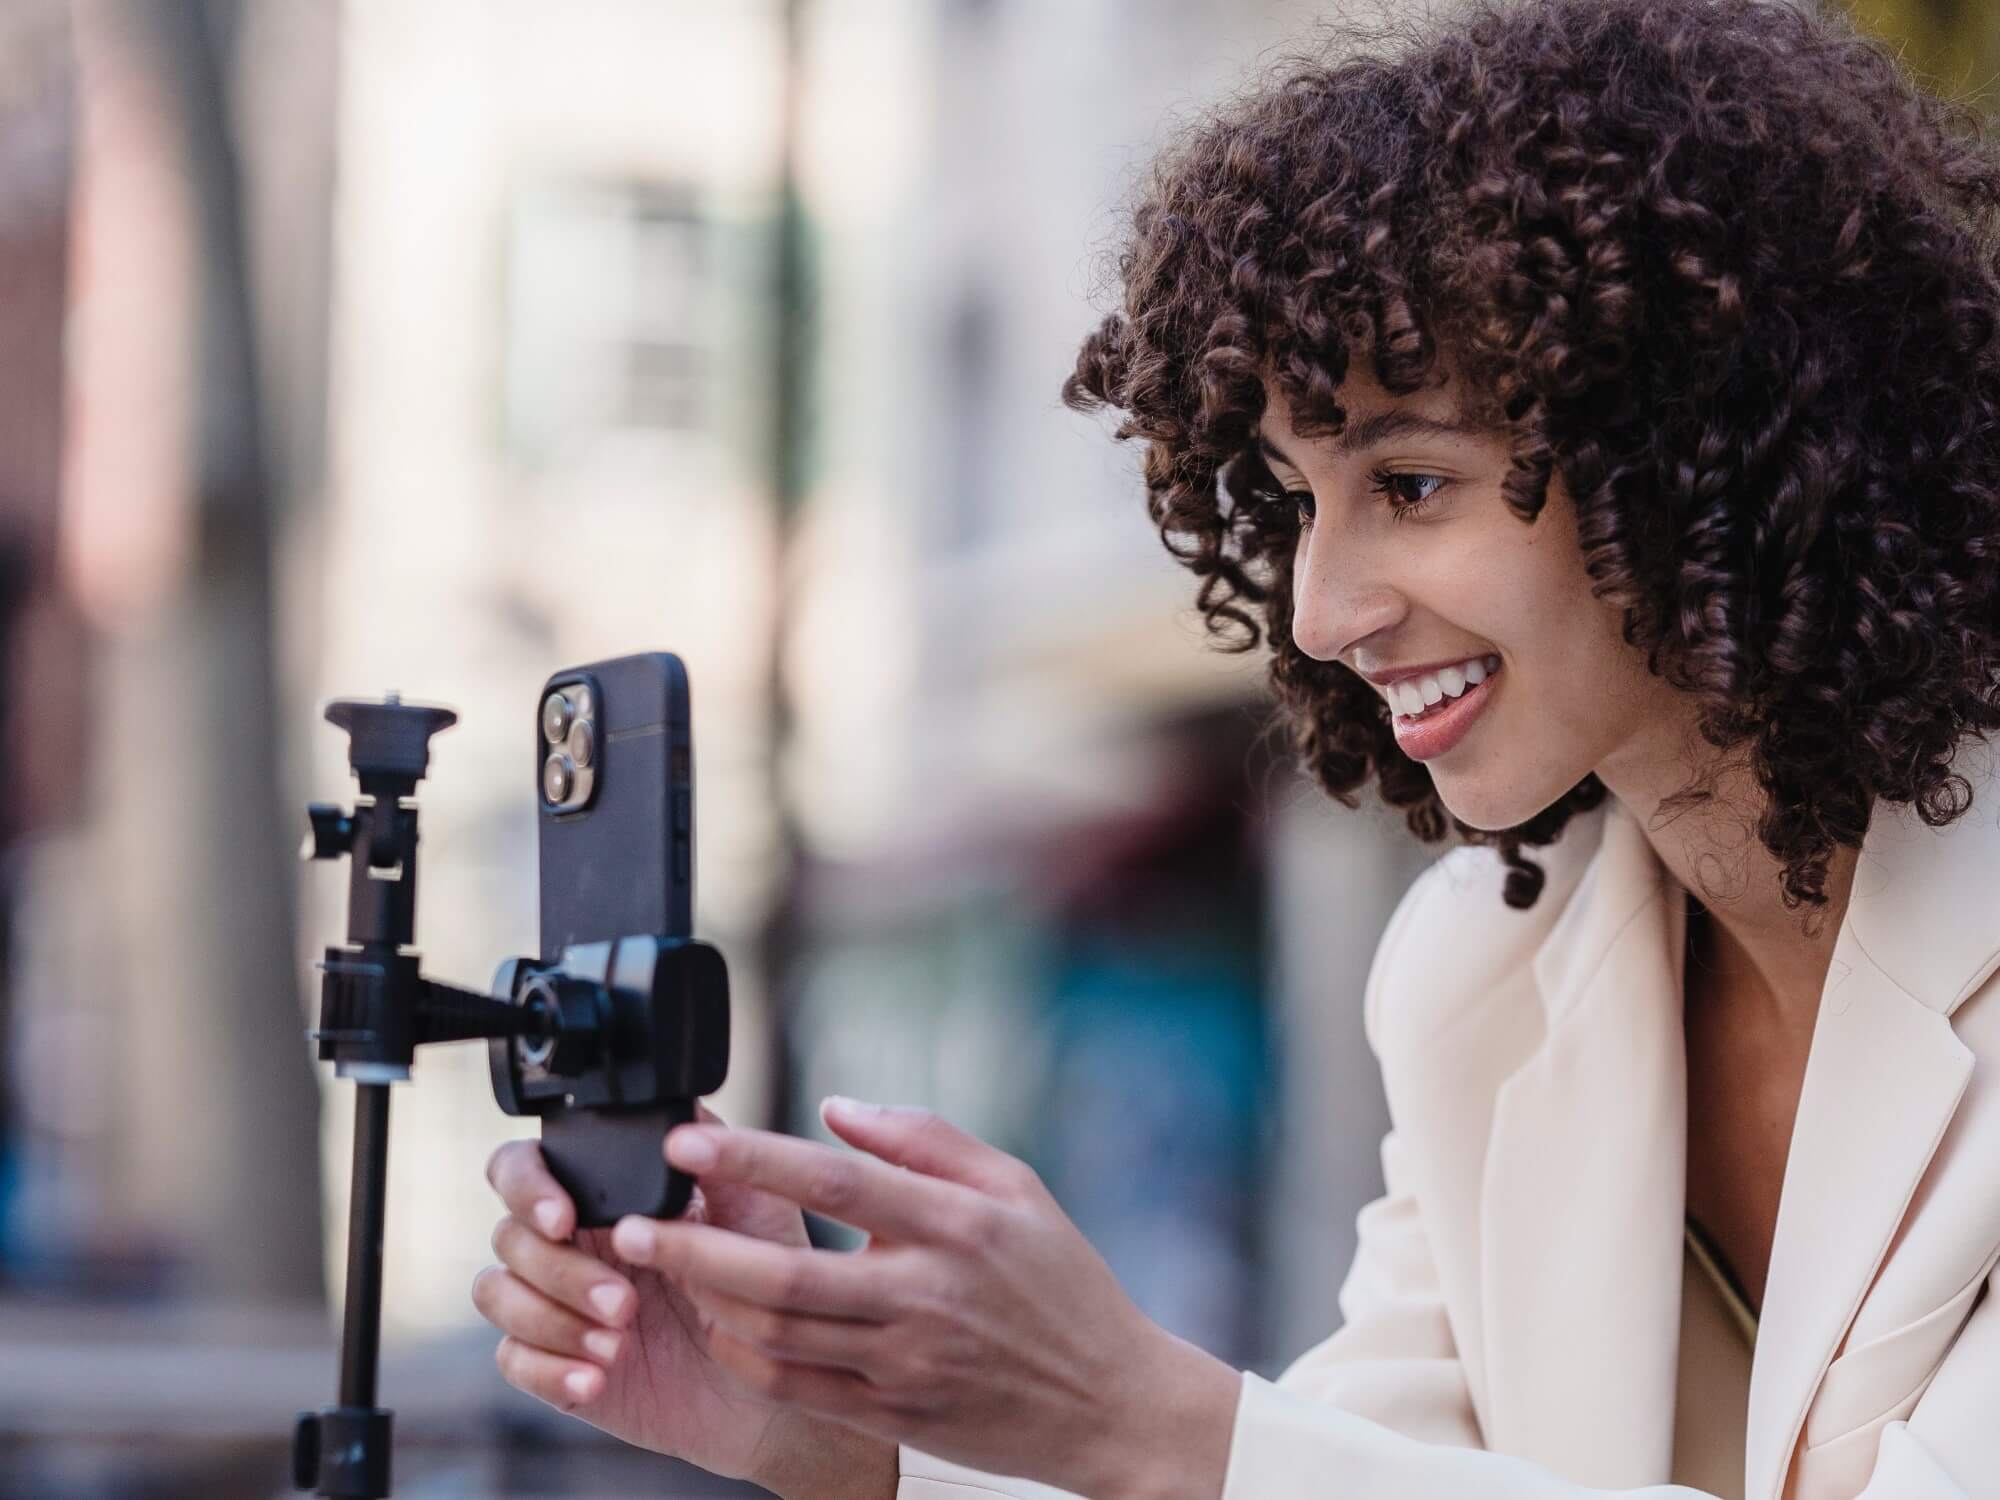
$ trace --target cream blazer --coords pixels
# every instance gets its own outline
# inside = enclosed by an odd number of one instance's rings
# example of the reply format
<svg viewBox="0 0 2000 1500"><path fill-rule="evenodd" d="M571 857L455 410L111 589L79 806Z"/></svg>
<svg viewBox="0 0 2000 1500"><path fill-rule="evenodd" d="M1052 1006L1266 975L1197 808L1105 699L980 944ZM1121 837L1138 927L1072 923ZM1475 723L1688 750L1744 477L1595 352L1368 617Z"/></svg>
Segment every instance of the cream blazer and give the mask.
<svg viewBox="0 0 2000 1500"><path fill-rule="evenodd" d="M1468 845L1447 853L1412 884L1383 933L1365 989L1365 1033L1382 1069L1392 1125L1381 1146L1386 1192L1358 1213L1358 1250L1338 1294L1345 1323L1272 1381L1243 1375L1223 1500L1571 1500L1616 1491L1650 1500L1694 1500L1707 1492L1669 1483L1683 1278L1686 1105L1681 976L1685 897L1623 805L1610 798L1537 856L1549 879L1533 910L1504 907L1498 854ZM2000 839L1992 746L1968 740L1954 766L1974 787L1973 807L1948 829L1930 829L1909 805L1876 804L1819 1007L1788 1157L1750 1378L1744 1500L1953 1500L2000 1496L2000 1299L1991 1294L2000 1241ZM904 1447L898 1500L1059 1496L1046 1486L970 1471Z"/></svg>

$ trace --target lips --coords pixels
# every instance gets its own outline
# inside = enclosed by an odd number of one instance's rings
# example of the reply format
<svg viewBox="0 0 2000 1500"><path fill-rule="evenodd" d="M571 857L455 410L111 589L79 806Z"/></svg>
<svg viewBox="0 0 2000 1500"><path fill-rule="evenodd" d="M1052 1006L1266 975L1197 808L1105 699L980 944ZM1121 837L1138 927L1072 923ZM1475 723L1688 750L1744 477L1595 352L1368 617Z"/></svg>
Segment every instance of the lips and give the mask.
<svg viewBox="0 0 2000 1500"><path fill-rule="evenodd" d="M1456 698L1442 698L1419 716L1393 716L1392 727L1399 747L1414 759L1422 761L1434 759L1447 753L1460 742L1481 716L1503 674L1496 670Z"/></svg>

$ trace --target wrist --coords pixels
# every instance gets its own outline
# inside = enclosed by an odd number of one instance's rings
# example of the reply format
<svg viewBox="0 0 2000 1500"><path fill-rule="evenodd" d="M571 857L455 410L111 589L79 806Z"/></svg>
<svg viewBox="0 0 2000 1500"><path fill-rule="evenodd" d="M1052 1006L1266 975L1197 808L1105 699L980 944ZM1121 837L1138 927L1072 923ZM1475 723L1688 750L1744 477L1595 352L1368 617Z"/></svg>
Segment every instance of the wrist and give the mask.
<svg viewBox="0 0 2000 1500"><path fill-rule="evenodd" d="M1108 1440L1087 1493L1108 1500L1221 1500L1242 1384L1242 1373L1193 1344L1162 1330L1153 1358L1143 1364L1144 1374L1126 1394L1123 1411L1106 1426Z"/></svg>
<svg viewBox="0 0 2000 1500"><path fill-rule="evenodd" d="M759 1449L754 1471L744 1476L784 1500L895 1500L899 1477L898 1445L830 1419L790 1410L775 1416Z"/></svg>

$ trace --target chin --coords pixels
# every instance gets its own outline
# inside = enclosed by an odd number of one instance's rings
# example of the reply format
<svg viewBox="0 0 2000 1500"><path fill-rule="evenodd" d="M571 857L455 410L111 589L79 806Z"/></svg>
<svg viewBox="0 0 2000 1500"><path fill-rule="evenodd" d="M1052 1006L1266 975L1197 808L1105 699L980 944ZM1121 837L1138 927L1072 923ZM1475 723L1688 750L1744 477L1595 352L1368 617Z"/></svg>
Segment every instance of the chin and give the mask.
<svg viewBox="0 0 2000 1500"><path fill-rule="evenodd" d="M1433 782L1441 802L1454 818L1469 828L1486 833L1500 833L1527 823L1553 805L1574 781L1552 791L1517 783L1503 786L1486 785L1476 778L1459 778L1433 772Z"/></svg>

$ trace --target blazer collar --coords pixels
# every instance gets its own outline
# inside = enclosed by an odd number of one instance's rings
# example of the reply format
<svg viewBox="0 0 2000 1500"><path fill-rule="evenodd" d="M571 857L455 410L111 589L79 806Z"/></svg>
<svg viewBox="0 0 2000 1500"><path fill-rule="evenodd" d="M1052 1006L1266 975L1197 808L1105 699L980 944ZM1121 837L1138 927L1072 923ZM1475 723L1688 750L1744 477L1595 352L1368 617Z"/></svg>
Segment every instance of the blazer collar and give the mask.
<svg viewBox="0 0 2000 1500"><path fill-rule="evenodd" d="M1490 1442L1587 1484L1620 1489L1665 1481L1671 1464L1685 1201L1686 1075L1681 1016L1685 891L1658 860L1636 818L1610 799L1599 845L1530 963L1546 1022L1542 1044L1498 1087L1481 1190L1483 1342ZM2000 863L1994 748L1970 739L1953 764L1974 789L1973 807L1949 828L1931 829L1910 804L1876 803L1821 999L1788 1157L1752 1375L1746 1459L1746 1500L1778 1500L1806 1410L1963 1093L1973 1060L1947 1019L2000 965L1991 873Z"/></svg>

